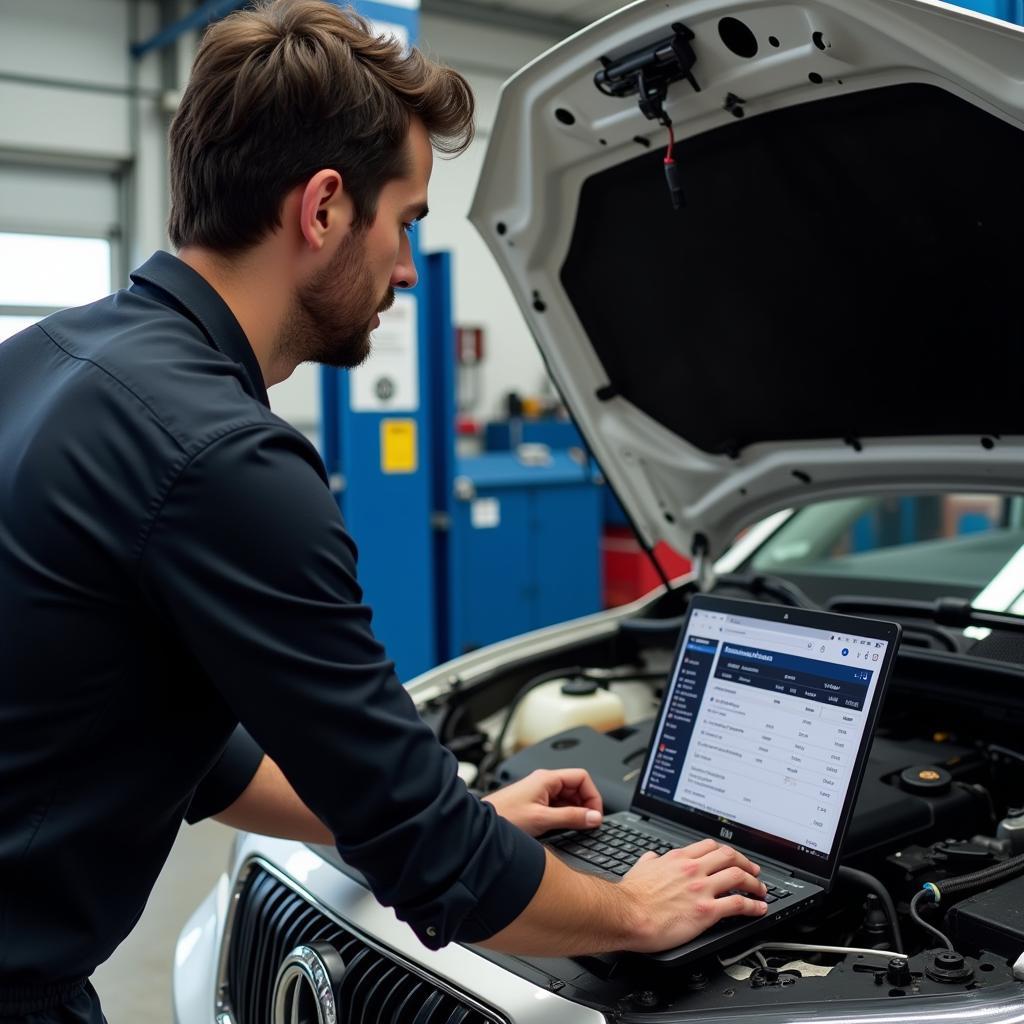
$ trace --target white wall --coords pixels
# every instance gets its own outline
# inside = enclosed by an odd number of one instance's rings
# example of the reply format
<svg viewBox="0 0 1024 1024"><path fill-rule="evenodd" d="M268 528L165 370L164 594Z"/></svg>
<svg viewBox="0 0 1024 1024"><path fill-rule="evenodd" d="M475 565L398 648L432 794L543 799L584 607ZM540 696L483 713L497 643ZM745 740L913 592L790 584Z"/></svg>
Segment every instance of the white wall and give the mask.
<svg viewBox="0 0 1024 1024"><path fill-rule="evenodd" d="M158 18L156 0L0 0L0 160L17 160L28 165L101 168L115 172L123 183L122 225L127 232L123 248L124 267L134 266L154 249L165 245L164 226L166 215L163 139L167 120L160 114L158 58L154 55L135 62L128 52L133 27L142 38L155 30Z"/></svg>
<svg viewBox="0 0 1024 1024"><path fill-rule="evenodd" d="M129 80L126 0L0 0L0 70L35 78L49 77L87 84L128 88ZM127 96L105 95L78 89L53 89L5 81L0 83L0 147L47 154L80 155L126 161L130 156L128 104Z"/></svg>

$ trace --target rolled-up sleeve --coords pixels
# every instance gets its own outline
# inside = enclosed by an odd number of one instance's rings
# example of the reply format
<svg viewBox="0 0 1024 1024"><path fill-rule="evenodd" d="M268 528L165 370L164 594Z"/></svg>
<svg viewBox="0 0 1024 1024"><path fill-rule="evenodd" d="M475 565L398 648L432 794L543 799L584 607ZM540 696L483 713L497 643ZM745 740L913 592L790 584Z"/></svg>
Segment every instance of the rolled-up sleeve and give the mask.
<svg viewBox="0 0 1024 1024"><path fill-rule="evenodd" d="M185 816L187 823L193 824L222 812L239 798L253 779L264 756L263 751L242 726L238 726L231 735L221 755L197 786Z"/></svg>
<svg viewBox="0 0 1024 1024"><path fill-rule="evenodd" d="M341 856L366 877L376 897L410 924L425 944L435 949L454 939L478 942L517 918L536 891L545 867L542 847L469 793L457 775L455 760L422 721L371 627L371 615L356 578L356 548L346 531L316 453L300 435L272 424L242 427L210 443L182 464L140 543L139 574L144 593L175 626L213 684L258 745L278 763L303 800L333 832Z"/></svg>

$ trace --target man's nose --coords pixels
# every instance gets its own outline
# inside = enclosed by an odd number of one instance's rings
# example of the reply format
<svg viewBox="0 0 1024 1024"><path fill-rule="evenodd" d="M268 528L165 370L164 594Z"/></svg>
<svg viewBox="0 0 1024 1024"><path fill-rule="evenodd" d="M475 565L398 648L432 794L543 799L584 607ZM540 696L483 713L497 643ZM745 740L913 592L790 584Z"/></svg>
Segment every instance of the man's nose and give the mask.
<svg viewBox="0 0 1024 1024"><path fill-rule="evenodd" d="M414 287L419 279L415 264L410 243L406 237L403 243L391 277L390 283L393 288L410 289Z"/></svg>

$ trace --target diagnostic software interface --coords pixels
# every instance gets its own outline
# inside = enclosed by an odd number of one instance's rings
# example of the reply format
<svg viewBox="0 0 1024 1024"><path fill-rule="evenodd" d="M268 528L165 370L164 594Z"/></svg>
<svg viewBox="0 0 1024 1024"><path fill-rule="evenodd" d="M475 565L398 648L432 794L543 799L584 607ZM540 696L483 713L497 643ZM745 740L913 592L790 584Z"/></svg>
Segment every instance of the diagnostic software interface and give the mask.
<svg viewBox="0 0 1024 1024"><path fill-rule="evenodd" d="M831 852L888 642L697 608L691 614L655 735L655 747L642 782L641 793L773 835L825 860Z"/></svg>

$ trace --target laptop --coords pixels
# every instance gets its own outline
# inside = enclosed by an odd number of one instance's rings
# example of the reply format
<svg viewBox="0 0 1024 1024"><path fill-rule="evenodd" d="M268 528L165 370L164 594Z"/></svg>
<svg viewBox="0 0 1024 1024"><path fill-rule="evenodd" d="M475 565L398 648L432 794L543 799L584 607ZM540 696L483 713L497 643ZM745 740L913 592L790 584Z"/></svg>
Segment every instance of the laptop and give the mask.
<svg viewBox="0 0 1024 1024"><path fill-rule="evenodd" d="M644 958L677 965L739 942L814 906L831 889L901 632L897 623L697 594L691 600L630 810L613 814L595 831L563 833L547 841L570 866L616 880L648 849L662 854L710 836L739 849L760 865L768 910L761 918L729 917L684 945Z"/></svg>

